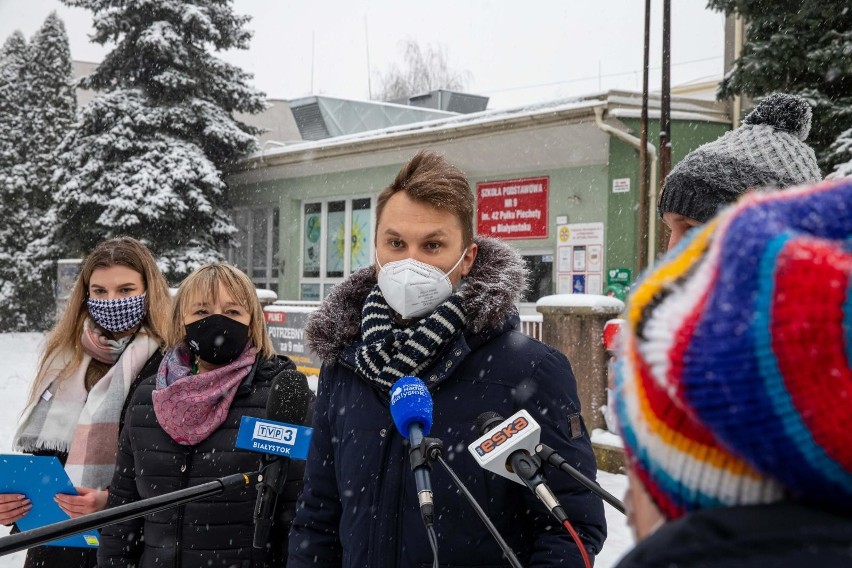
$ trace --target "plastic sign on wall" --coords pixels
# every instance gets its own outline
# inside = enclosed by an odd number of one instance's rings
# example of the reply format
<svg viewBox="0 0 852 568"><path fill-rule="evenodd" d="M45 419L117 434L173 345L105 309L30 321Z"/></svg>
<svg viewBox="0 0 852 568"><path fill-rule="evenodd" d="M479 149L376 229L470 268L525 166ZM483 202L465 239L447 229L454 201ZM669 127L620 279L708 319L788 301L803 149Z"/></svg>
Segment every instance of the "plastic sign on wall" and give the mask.
<svg viewBox="0 0 852 568"><path fill-rule="evenodd" d="M567 224L557 226L557 294L563 294L572 293L603 294L603 279L604 223L589 223Z"/></svg>
<svg viewBox="0 0 852 568"><path fill-rule="evenodd" d="M288 356L296 365L298 370L308 376L318 375L322 362L307 346L305 334L308 318L315 309L298 306L283 306L274 305L264 308L264 316L270 338L277 353Z"/></svg>
<svg viewBox="0 0 852 568"><path fill-rule="evenodd" d="M606 295L615 297L623 301L627 300L630 285L632 280L631 277L632 271L628 268L622 268L610 268L607 273L607 280Z"/></svg>
<svg viewBox="0 0 852 568"><path fill-rule="evenodd" d="M549 177L541 177L477 183L477 234L507 239L532 239L548 237L548 197Z"/></svg>

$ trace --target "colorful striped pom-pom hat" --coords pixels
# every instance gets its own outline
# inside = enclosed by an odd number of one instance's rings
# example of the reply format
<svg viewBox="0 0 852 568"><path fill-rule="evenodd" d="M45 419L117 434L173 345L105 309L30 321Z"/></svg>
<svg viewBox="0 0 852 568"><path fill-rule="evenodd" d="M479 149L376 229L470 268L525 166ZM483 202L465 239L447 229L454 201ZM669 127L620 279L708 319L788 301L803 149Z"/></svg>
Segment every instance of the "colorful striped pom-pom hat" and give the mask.
<svg viewBox="0 0 852 568"><path fill-rule="evenodd" d="M695 232L641 278L629 300L616 378L616 411L631 466L666 517L675 518L695 509L771 502L786 499L852 511L852 177L836 182L748 196Z"/></svg>

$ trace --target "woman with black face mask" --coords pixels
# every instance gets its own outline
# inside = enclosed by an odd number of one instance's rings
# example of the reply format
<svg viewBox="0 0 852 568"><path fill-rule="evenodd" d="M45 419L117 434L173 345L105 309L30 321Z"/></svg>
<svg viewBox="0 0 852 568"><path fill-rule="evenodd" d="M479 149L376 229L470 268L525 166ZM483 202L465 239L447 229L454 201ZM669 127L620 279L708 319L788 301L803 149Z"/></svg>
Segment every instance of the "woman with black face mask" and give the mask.
<svg viewBox="0 0 852 568"><path fill-rule="evenodd" d="M167 283L149 250L141 242L129 237L119 237L100 242L85 260L60 319L48 336L35 379L13 440L13 447L18 451L58 457L77 490L77 495L56 494L55 499L58 506L72 518L104 509L114 469L117 443L124 414L124 406L138 384L158 368L167 331L170 301ZM27 551L25 567L94 567L97 561L95 549L40 545ZM31 504L24 494L2 494L0 498L0 524L11 524L30 514Z"/></svg>
<svg viewBox="0 0 852 568"><path fill-rule="evenodd" d="M242 416L264 417L273 379L296 367L290 359L274 353L254 286L247 276L229 264L208 264L194 271L181 285L174 300L167 351L156 374L140 384L129 406L107 507L112 507L179 490L231 474L256 471L261 467L261 455L234 447ZM253 515L257 491L249 487L103 528L98 554L99 566L178 567L238 566L243 567L281 566L286 555L289 526L302 485L303 462L293 461L289 466L285 488L273 516L274 527L264 548L253 548ZM288 377L292 385L313 400L305 378Z"/></svg>

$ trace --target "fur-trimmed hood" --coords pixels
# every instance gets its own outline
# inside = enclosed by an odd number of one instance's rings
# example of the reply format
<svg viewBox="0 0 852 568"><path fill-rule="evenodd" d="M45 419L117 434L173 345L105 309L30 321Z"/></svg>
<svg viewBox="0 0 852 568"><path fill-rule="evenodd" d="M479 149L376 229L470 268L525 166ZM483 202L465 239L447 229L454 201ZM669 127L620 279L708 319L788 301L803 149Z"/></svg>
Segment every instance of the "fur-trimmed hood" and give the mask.
<svg viewBox="0 0 852 568"><path fill-rule="evenodd" d="M526 286L527 271L519 253L501 240L488 237L477 237L473 240L478 246L478 253L470 272L463 282L461 289L467 320L467 332L475 334L500 325L518 302ZM340 284L336 285L317 311L311 315L306 330L309 347L324 361L336 359L346 346L359 339L362 308L367 296L377 283L375 266L358 270Z"/></svg>

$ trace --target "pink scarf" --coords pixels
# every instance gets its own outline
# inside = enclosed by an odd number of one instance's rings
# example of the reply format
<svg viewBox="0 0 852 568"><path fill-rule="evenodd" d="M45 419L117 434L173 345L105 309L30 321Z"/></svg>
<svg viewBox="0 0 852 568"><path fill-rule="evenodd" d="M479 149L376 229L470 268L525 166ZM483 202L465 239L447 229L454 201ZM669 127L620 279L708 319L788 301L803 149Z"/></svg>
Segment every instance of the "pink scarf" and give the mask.
<svg viewBox="0 0 852 568"><path fill-rule="evenodd" d="M121 411L125 400L134 380L159 346L159 341L141 327L133 336L117 341L108 340L101 331L87 319L81 338L84 354L81 363L73 368L69 367L73 358L73 351L63 351L54 355L36 378L36 392L40 394L25 410L14 437L13 447L20 451L56 450L69 453L65 468L74 485L99 489L108 486L113 477ZM93 359L112 365L105 375L87 391L85 378L87 368Z"/></svg>
<svg viewBox="0 0 852 568"><path fill-rule="evenodd" d="M133 335L120 340L111 340L104 334L102 330L92 325L84 325L83 332L81 338L81 345L86 353L96 360L106 364L112 365L118 360L127 344L133 339Z"/></svg>
<svg viewBox="0 0 852 568"><path fill-rule="evenodd" d="M238 387L249 373L255 361L256 350L248 343L240 356L229 364L209 372L191 375L191 357L185 343L167 352L158 370L155 389L152 395L155 414L160 425L176 443L183 445L196 445L211 435L225 421Z"/></svg>

